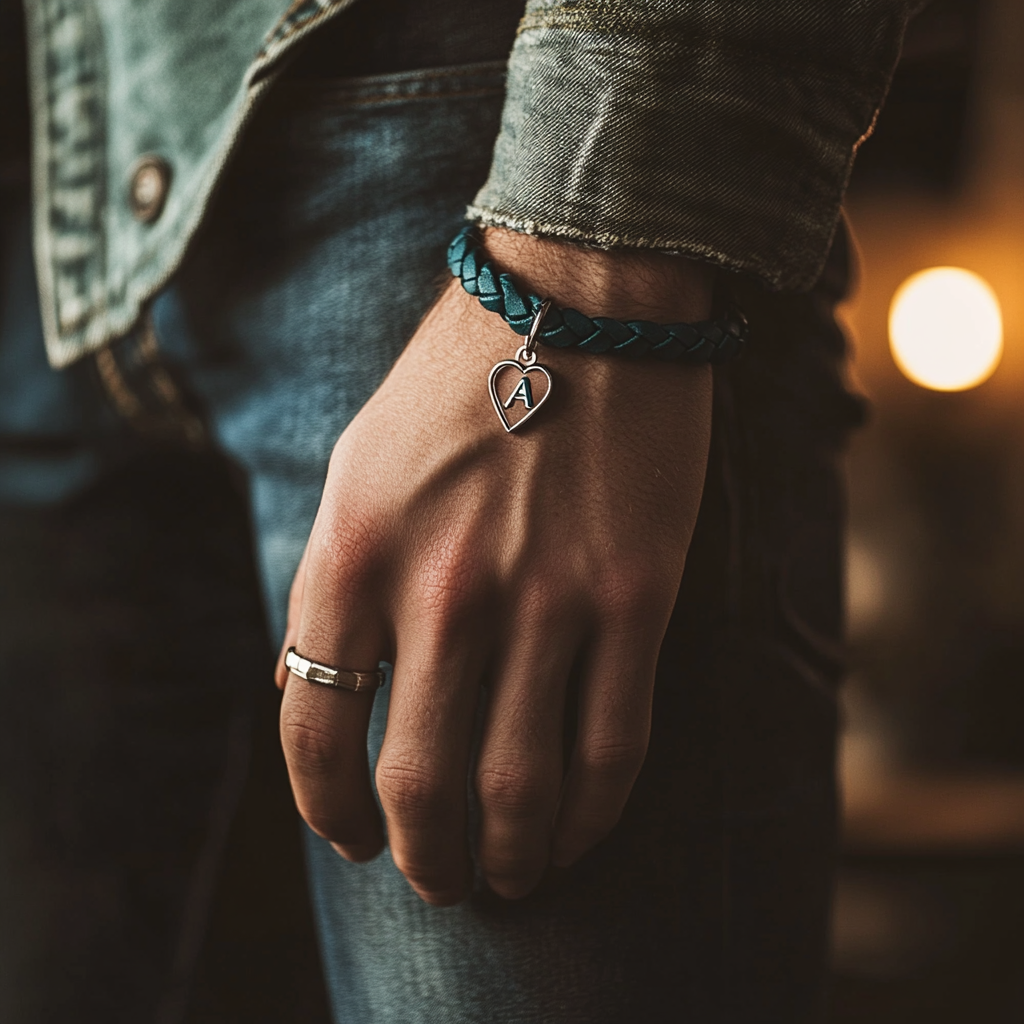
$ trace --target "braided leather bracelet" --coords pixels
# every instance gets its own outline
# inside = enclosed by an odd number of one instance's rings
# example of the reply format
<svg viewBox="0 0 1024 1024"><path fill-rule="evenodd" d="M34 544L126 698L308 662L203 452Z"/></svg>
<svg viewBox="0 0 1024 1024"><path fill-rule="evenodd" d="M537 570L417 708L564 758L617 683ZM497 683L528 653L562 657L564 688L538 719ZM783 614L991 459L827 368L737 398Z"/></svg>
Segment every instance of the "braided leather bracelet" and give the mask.
<svg viewBox="0 0 1024 1024"><path fill-rule="evenodd" d="M550 306L540 326L538 340L556 348L575 347L587 352L650 356L693 364L720 363L739 355L747 339L747 322L738 309L730 309L723 319L664 325L642 320L624 322L605 317L588 317L578 311ZM448 248L448 265L453 275L459 277L467 293L477 296L485 308L499 314L517 334L527 335L543 301L536 295L521 293L509 274L496 271L483 252L476 229L469 225L457 235Z"/></svg>
<svg viewBox="0 0 1024 1024"><path fill-rule="evenodd" d="M741 354L749 329L741 312L732 308L723 319L665 325L643 320L623 322L605 317L590 318L573 309L561 309L535 295L522 295L509 273L497 272L483 253L477 231L471 226L462 229L448 248L448 265L453 275L459 278L466 292L477 297L485 308L500 315L515 333L528 336L513 360L505 360L492 367L487 385L496 413L508 433L524 425L550 396L553 378L549 370L536 362L536 342L559 348L575 347L586 352L655 357L692 364L720 363ZM538 396L533 385L543 388Z"/></svg>

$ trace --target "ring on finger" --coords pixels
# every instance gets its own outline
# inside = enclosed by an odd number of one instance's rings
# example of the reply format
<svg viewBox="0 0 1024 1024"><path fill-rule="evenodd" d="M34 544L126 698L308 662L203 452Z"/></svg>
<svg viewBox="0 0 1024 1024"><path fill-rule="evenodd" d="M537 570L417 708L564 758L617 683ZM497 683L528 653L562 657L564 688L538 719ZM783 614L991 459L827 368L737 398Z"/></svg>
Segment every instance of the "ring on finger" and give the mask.
<svg viewBox="0 0 1024 1024"><path fill-rule="evenodd" d="M377 669L369 672L348 670L322 664L298 654L295 647L289 647L285 656L285 665L291 673L306 681L356 692L379 688L385 684L385 674L383 670Z"/></svg>

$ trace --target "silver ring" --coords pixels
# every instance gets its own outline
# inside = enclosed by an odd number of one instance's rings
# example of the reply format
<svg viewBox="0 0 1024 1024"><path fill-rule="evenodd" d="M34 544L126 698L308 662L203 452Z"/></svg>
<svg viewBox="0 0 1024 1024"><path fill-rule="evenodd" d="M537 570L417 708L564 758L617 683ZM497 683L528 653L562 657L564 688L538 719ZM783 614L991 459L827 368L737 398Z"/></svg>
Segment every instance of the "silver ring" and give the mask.
<svg viewBox="0 0 1024 1024"><path fill-rule="evenodd" d="M298 654L295 648L291 647L286 651L285 664L291 673L306 681L348 690L355 692L379 688L384 685L385 677L383 670L364 672L345 670L317 663Z"/></svg>

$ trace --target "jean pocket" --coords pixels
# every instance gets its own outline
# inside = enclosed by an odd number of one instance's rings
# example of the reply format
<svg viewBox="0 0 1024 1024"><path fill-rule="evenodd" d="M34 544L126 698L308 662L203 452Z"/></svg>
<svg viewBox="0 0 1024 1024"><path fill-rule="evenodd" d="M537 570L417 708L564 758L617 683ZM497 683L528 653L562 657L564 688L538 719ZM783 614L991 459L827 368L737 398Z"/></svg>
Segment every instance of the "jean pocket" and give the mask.
<svg viewBox="0 0 1024 1024"><path fill-rule="evenodd" d="M355 227L400 240L417 239L439 250L432 257L442 271L444 247L458 228L466 208L486 179L500 125L504 94L504 62L499 61L359 77L284 79L276 83L236 161L237 175L224 186L225 212L236 234L241 226L269 244L304 247L307 238L335 236Z"/></svg>
<svg viewBox="0 0 1024 1024"><path fill-rule="evenodd" d="M499 130L504 96L505 63L499 61L350 78L282 79L263 113L250 148L250 162L256 161L280 191L308 195L325 191L345 195L348 202L400 202L412 192L423 201L457 196L463 210L487 177L493 146Z"/></svg>

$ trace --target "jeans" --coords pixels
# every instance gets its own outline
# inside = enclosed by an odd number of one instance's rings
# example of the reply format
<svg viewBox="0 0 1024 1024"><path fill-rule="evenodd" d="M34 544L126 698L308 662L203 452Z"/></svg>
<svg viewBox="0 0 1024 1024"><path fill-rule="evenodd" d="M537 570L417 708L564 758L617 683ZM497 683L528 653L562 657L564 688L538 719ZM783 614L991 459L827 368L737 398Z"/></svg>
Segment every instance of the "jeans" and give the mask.
<svg viewBox="0 0 1024 1024"><path fill-rule="evenodd" d="M821 1011L835 832L835 688L841 673L841 538L843 503L835 458L860 409L840 383L844 343L831 314L846 280L841 239L820 284L808 295L779 297L736 284L752 325L750 352L740 363L716 370L712 452L700 517L658 668L650 752L622 820L609 837L571 870L551 870L535 893L520 902L503 902L479 881L469 902L440 910L418 901L385 852L369 865L350 865L308 831L306 846L323 966L337 1023L487 1024L812 1021ZM0 467L3 502L47 505L94 485L141 444L123 420L217 447L244 473L269 632L274 643L283 635L288 589L315 515L333 443L385 375L437 291L446 248L487 168L501 110L504 68L490 63L332 81L283 81L251 128L203 232L173 282L157 297L138 333L115 344L89 375L81 365L57 376L43 366L37 328L3 326L0 367L15 367L24 412L5 397L0 408L0 434L41 437L62 428L78 439L62 461L16 445ZM372 764L384 733L388 687L376 696L369 743ZM120 420L98 400L93 377L104 379Z"/></svg>

